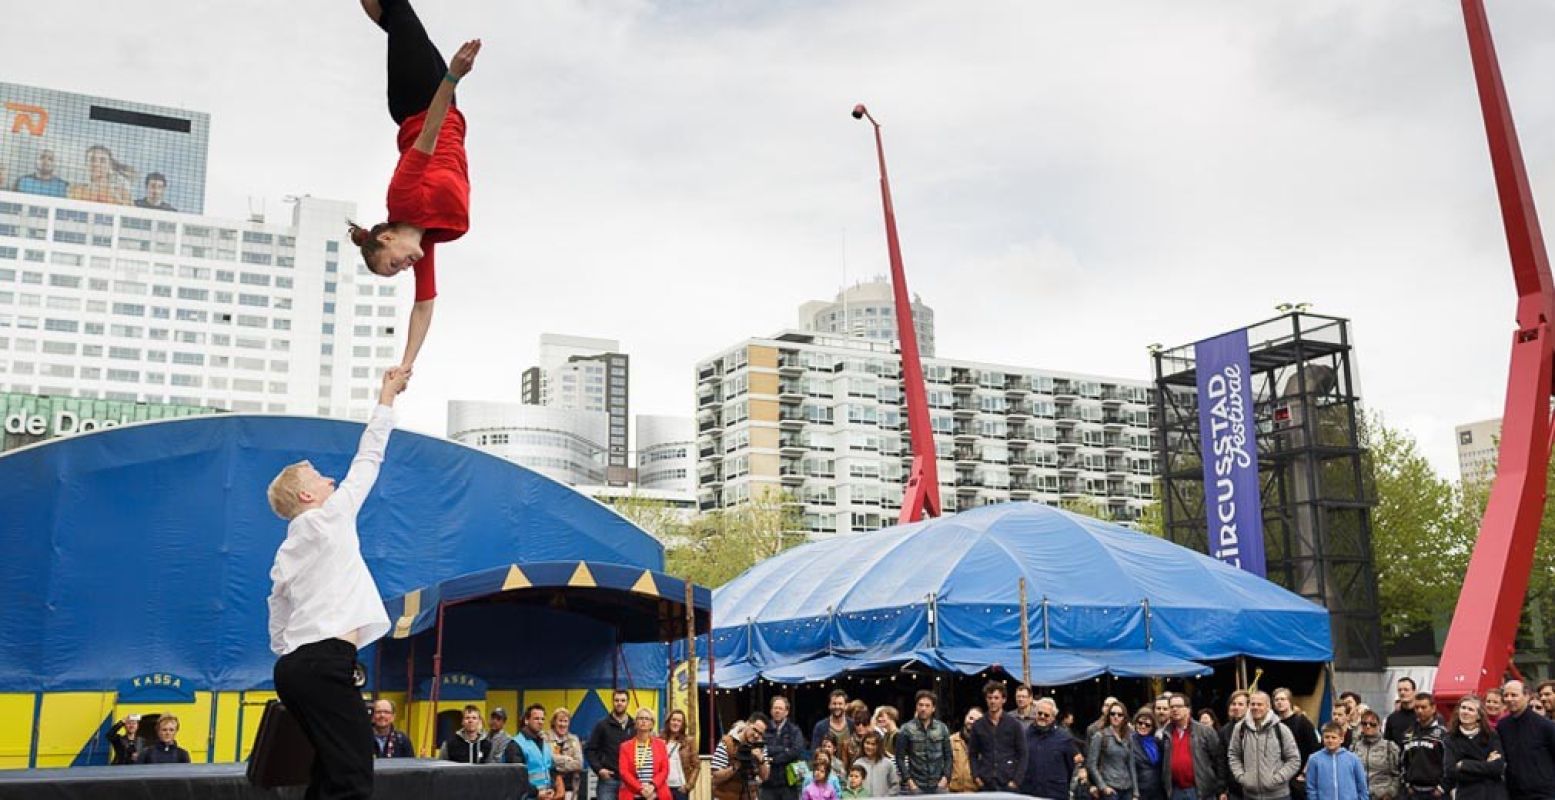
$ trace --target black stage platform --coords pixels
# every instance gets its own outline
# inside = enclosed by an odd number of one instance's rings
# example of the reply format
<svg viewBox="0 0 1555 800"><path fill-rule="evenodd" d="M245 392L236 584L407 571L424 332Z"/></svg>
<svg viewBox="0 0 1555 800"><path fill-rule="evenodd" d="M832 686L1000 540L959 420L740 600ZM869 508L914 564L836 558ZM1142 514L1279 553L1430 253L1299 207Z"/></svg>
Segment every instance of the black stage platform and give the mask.
<svg viewBox="0 0 1555 800"><path fill-rule="evenodd" d="M0 772L0 800L250 800L303 797L303 786L267 791L251 786L246 777L246 763L222 764L184 764L83 767ZM441 798L509 800L517 796L522 775L516 766L496 765L472 766L432 760L397 759L376 761L374 800L435 800Z"/></svg>

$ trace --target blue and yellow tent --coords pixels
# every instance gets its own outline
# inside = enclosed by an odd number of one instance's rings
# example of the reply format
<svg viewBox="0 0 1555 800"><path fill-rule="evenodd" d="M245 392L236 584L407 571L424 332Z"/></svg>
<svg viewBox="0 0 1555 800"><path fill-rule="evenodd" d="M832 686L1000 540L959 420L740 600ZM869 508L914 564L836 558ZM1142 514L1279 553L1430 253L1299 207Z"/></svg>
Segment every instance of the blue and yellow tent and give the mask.
<svg viewBox="0 0 1555 800"><path fill-rule="evenodd" d="M268 570L287 529L266 504L266 486L282 466L308 458L326 475L344 476L362 430L361 424L312 418L223 415L136 424L52 441L0 456L0 636L0 769L102 762L108 757L104 736L112 722L127 713L177 713L183 722L180 742L199 762L242 759L268 694L274 657L267 648ZM658 583L664 552L657 541L609 508L534 472L459 444L399 431L390 440L382 473L358 520L364 556L383 595L400 599L393 616L404 616L403 598L456 577L533 564L588 564L594 575L628 574ZM549 648L568 669L527 676L541 683L513 683L524 675L495 660L464 668L514 707L532 691L546 691L552 705L598 703L620 655L613 625L574 610L533 607L533 625L566 628L570 646ZM667 668L656 656L634 666L637 686L663 689ZM398 683L369 678L404 695L403 670ZM369 649L362 658L371 671L380 660Z"/></svg>

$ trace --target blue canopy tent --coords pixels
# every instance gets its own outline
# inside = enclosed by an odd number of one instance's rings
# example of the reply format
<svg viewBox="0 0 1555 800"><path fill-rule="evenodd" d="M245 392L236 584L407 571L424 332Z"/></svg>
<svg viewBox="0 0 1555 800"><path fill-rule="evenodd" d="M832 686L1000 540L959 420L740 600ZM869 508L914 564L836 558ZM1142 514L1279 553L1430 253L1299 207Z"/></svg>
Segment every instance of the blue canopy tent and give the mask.
<svg viewBox="0 0 1555 800"><path fill-rule="evenodd" d="M360 423L279 416L213 415L131 425L50 441L0 456L0 603L9 611L0 617L0 693L111 690L128 676L154 670L190 677L205 691L244 690L269 686L274 656L268 649L267 617L268 571L287 526L269 510L265 488L283 466L308 458L326 475L344 476L364 428ZM663 569L663 548L655 539L609 508L533 471L458 443L397 431L390 440L382 472L358 519L363 554L381 592L389 598L493 567L559 561L612 565L638 573Z"/></svg>
<svg viewBox="0 0 1555 800"><path fill-rule="evenodd" d="M1026 581L1031 682L1056 686L1108 673L1121 677L1187 677L1211 672L1203 662L1243 656L1274 660L1324 662L1332 658L1328 611L1259 577L1172 543L1115 525L1035 503L1011 503L972 509L952 516L801 546L758 564L714 592L716 628L711 640L719 671L710 678L722 689L744 685L760 677L778 683L804 683L914 661L933 669L973 674L997 666L1018 675L1022 663L1019 580Z"/></svg>

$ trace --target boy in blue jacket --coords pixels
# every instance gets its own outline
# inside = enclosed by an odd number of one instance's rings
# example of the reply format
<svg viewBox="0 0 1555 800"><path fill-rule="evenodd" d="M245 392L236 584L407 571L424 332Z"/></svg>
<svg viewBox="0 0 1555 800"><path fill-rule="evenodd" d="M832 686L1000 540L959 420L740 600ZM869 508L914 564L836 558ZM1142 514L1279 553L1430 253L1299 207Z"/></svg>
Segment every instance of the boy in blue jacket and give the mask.
<svg viewBox="0 0 1555 800"><path fill-rule="evenodd" d="M1354 753L1342 748L1345 731L1344 726L1330 721L1322 730L1323 749L1310 756L1306 771L1307 800L1369 800L1370 796L1365 770L1359 758Z"/></svg>

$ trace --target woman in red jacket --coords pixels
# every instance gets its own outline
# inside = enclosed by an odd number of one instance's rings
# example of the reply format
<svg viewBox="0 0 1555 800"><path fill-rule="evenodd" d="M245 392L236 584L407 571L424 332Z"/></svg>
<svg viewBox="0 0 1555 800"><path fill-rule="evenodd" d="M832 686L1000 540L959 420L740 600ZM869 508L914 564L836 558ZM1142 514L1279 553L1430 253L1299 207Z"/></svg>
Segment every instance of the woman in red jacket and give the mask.
<svg viewBox="0 0 1555 800"><path fill-rule="evenodd" d="M661 739L654 736L656 718L652 711L640 707L635 716L635 736L622 744L619 752L618 773L621 784L618 794L618 800L670 800L671 796L667 783L669 764L666 743Z"/></svg>
<svg viewBox="0 0 1555 800"><path fill-rule="evenodd" d="M448 65L431 41L408 0L361 0L364 10L388 35L388 105L391 116L399 128L397 143L401 155L389 186L387 201L388 220L366 229L351 223L350 238L359 248L370 271L387 277L413 267L416 278L415 304L411 314L407 344L400 366L410 370L423 343L431 321L435 295L434 245L460 238L469 228L469 178L464 144L465 120L455 103L455 84L470 72L482 44L478 39L465 42Z"/></svg>

